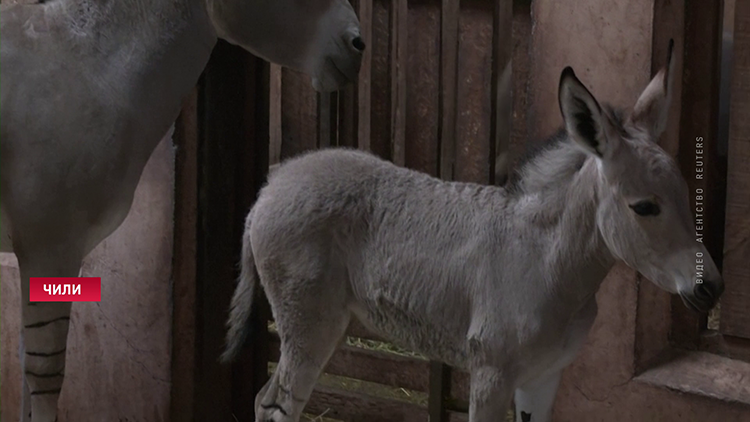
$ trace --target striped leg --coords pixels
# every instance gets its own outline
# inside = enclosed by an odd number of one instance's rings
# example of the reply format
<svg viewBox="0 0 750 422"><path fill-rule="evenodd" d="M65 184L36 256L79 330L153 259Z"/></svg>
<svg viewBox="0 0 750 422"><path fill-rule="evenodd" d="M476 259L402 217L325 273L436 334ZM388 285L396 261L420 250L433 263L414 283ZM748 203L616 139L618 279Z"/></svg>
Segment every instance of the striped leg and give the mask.
<svg viewBox="0 0 750 422"><path fill-rule="evenodd" d="M23 357L22 364L25 381L28 387L28 395L24 394L25 401L30 398L31 410L31 422L56 422L57 404L64 377L66 347L71 307L71 302L50 302L30 303L29 298L29 277L69 277L78 275L82 259L72 259L68 256L52 253L18 254L22 285L22 337ZM21 421L28 421L28 414L21 416Z"/></svg>
<svg viewBox="0 0 750 422"><path fill-rule="evenodd" d="M22 385L21 392L22 396L21 400L21 412L20 416L21 422L31 422L31 400L30 393L26 377L22 376ZM19 350L19 358L21 367L25 366L24 365L24 360L25 356L23 344L23 337L24 336L20 335Z"/></svg>

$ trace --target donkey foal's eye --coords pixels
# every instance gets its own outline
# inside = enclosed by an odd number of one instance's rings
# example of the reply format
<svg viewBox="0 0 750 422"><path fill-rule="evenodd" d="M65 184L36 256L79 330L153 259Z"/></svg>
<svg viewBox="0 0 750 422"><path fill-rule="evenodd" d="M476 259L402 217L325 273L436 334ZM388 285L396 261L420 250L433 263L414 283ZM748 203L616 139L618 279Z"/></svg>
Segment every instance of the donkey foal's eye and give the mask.
<svg viewBox="0 0 750 422"><path fill-rule="evenodd" d="M659 205L651 201L645 200L629 205L638 215L643 216L654 216L659 215L660 211Z"/></svg>

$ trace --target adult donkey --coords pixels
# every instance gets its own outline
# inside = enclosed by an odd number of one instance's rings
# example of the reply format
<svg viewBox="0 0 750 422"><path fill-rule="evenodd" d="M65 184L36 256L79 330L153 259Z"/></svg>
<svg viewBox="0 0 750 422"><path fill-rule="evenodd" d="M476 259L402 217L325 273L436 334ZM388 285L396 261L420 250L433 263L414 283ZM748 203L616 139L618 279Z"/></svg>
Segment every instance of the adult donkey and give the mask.
<svg viewBox="0 0 750 422"><path fill-rule="evenodd" d="M281 354L277 370L255 399L257 421L297 422L319 375L342 338L352 317L394 342L471 372L469 421L492 422L502 420L514 392L518 421L548 421L562 370L573 360L596 316L595 292L618 258L670 293L678 293L689 307L702 312L712 308L724 289L722 278L702 243L695 242L687 186L675 163L655 142L665 128L673 69L670 60L645 89L628 117L597 101L568 67L561 74L558 99L565 126L537 155L528 161L507 188L445 181L388 163L364 152L337 149L314 152L284 163L272 174L246 221L241 277L232 302L225 359L232 359L244 342L257 273L270 302L281 339ZM703 260L704 274L696 274L696 258Z"/></svg>
<svg viewBox="0 0 750 422"><path fill-rule="evenodd" d="M154 0L147 2L131 0L54 0L40 4L3 6L0 18L0 60L2 64L0 134L1 245L4 252L16 252L22 280L22 364L25 375L22 421L54 422L58 398L63 380L71 303L29 303L29 277L77 276L83 258L122 223L130 208L137 183L150 155L177 117L183 99L195 85L219 36L265 59L313 75L313 86L320 91L333 91L356 78L364 46L357 17L347 0Z"/></svg>

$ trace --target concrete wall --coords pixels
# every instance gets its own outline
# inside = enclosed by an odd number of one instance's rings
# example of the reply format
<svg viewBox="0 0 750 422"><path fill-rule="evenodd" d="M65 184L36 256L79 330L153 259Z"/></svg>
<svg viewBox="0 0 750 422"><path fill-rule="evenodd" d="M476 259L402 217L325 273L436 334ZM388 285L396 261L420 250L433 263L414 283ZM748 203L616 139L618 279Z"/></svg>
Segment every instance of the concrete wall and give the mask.
<svg viewBox="0 0 750 422"><path fill-rule="evenodd" d="M124 223L86 258L83 267L83 276L97 276L102 278L102 299L100 303L75 303L73 307L68 347L66 376L61 397L59 422L97 421L116 422L156 422L168 420L170 384L172 231L174 179L174 157L171 139L164 138L148 163L136 192L133 206ZM0 259L0 378L0 421L17 421L20 404L21 373L17 354L20 319L19 300L19 277L15 255L3 253Z"/></svg>

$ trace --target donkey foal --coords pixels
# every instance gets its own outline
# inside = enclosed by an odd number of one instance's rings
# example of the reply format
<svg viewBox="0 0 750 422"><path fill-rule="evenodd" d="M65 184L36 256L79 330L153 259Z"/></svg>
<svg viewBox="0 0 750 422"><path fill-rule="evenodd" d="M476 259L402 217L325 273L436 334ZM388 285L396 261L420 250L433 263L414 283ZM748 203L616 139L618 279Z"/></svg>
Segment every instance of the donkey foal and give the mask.
<svg viewBox="0 0 750 422"><path fill-rule="evenodd" d="M245 339L257 274L271 304L281 340L281 356L277 370L255 399L256 421L297 422L319 376L343 336L352 316L393 342L471 372L470 422L501 421L514 395L518 421L549 421L562 369L571 362L586 337L597 312L594 294L618 258L665 290L680 295L689 307L704 312L712 307L723 291L723 282L705 247L694 239L687 187L675 163L656 143L666 124L672 70L669 62L649 84L627 117L597 102L569 67L562 72L559 87L559 102L565 128L521 168L517 176L506 188L444 181L387 162L363 152L340 149L321 150L288 161L274 171L247 219L242 258L242 273L231 305L226 361L238 353ZM699 281L694 272L696 253L705 256L705 277Z"/></svg>

